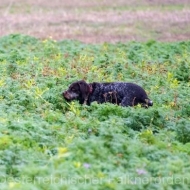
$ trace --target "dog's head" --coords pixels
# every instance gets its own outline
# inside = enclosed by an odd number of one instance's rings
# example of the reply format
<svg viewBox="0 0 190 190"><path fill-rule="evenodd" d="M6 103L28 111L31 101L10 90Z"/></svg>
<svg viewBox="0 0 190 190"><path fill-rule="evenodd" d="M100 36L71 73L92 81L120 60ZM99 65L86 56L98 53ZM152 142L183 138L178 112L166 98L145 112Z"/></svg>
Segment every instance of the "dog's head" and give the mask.
<svg viewBox="0 0 190 190"><path fill-rule="evenodd" d="M90 91L90 87L89 84L87 84L84 80L80 80L80 81L75 82L70 85L68 89L69 90L64 91L62 95L63 95L63 96L67 101L78 100L80 101L78 102L82 104L87 101Z"/></svg>

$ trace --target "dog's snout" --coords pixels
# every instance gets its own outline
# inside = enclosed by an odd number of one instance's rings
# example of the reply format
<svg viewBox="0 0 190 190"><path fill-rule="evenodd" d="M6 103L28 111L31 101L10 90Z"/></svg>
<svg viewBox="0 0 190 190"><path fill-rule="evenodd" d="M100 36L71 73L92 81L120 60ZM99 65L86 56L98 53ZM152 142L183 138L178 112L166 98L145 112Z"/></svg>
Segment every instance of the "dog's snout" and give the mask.
<svg viewBox="0 0 190 190"><path fill-rule="evenodd" d="M62 94L64 97L68 95L68 92L66 91L65 90Z"/></svg>
<svg viewBox="0 0 190 190"><path fill-rule="evenodd" d="M63 97L67 100L71 100L72 98L72 94L69 94L71 93L67 90L68 91L65 91L62 93Z"/></svg>

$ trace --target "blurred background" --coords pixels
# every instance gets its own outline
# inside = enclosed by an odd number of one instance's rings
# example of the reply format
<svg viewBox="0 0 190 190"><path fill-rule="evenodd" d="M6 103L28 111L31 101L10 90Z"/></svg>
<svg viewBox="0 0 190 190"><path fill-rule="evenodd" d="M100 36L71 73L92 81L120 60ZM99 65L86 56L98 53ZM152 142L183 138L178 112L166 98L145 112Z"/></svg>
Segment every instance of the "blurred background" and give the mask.
<svg viewBox="0 0 190 190"><path fill-rule="evenodd" d="M139 41L146 41L152 39L162 41L173 41L190 40L190 0L54 0L50 1L46 0L0 0L0 37L12 33L20 33L33 36L41 39L52 38L56 40L71 39L79 40L86 43L116 42L121 41L123 42L132 40Z"/></svg>

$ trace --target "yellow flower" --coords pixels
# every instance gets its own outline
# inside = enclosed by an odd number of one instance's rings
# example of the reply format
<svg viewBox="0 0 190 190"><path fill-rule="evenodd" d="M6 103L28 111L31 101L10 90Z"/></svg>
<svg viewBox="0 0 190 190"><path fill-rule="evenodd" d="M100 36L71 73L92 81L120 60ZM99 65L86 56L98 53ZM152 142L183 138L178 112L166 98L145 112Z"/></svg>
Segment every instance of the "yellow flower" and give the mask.
<svg viewBox="0 0 190 190"><path fill-rule="evenodd" d="M170 72L168 72L167 75L167 80L170 81L173 79L173 74Z"/></svg>
<svg viewBox="0 0 190 190"><path fill-rule="evenodd" d="M74 162L74 166L77 168L80 168L81 166L81 162Z"/></svg>
<svg viewBox="0 0 190 190"><path fill-rule="evenodd" d="M59 147L58 150L58 154L60 155L64 154L69 150L65 147Z"/></svg>
<svg viewBox="0 0 190 190"><path fill-rule="evenodd" d="M97 175L98 178L104 178L105 176L105 174L101 172L98 172Z"/></svg>
<svg viewBox="0 0 190 190"><path fill-rule="evenodd" d="M10 182L9 184L9 188L11 189L15 188L13 189L20 187L20 184L15 182Z"/></svg>
<svg viewBox="0 0 190 190"><path fill-rule="evenodd" d="M172 79L171 86L173 88L174 88L178 87L179 83L180 82L176 79L174 79L173 81Z"/></svg>
<svg viewBox="0 0 190 190"><path fill-rule="evenodd" d="M67 151L69 150L65 147L58 147L58 154L57 158L61 158L70 156L71 153Z"/></svg>

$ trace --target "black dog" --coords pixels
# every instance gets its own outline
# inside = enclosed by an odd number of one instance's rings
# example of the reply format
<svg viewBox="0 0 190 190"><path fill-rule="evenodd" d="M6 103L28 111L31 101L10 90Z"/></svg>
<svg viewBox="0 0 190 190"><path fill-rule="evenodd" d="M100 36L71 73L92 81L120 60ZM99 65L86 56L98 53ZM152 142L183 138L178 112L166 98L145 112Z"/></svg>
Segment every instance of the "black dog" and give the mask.
<svg viewBox="0 0 190 190"><path fill-rule="evenodd" d="M144 89L141 87L135 84L131 83L120 82L102 83L92 82L94 83L87 83L83 80L72 83L69 87L69 89L64 92L63 93L64 98L68 101L75 100L79 100L80 105L81 104L85 104L90 105L92 101L96 101L99 103L103 103L108 102L119 105L124 106L134 106L138 104L140 104L144 107L146 107L153 106L153 102L149 99Z"/></svg>

